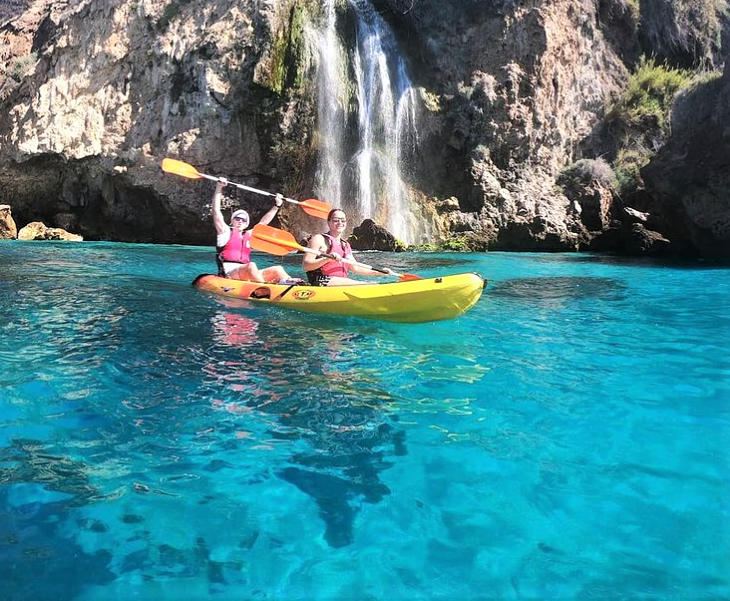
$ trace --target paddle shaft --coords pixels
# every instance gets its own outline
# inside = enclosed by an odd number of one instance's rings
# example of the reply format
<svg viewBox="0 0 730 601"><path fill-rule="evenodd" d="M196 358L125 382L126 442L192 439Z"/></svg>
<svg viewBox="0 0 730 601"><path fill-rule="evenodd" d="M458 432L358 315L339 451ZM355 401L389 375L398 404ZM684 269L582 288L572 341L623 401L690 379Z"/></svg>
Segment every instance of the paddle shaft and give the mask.
<svg viewBox="0 0 730 601"><path fill-rule="evenodd" d="M272 243L279 246L284 246L291 249L314 254L318 256L336 260L336 255L329 253L322 253L318 250L300 245L293 240L286 240L268 235L261 231L265 229L257 225L254 229L254 237L266 242ZM352 259L342 257L342 262L381 273L394 276L401 277L401 275L392 271L356 261Z"/></svg>
<svg viewBox="0 0 730 601"><path fill-rule="evenodd" d="M225 179L199 172L195 167L176 159L164 158L161 165L163 171L192 179L196 179L205 178L214 181L229 184L243 190L272 197L277 195L273 193L235 182L231 182ZM283 200L297 205L309 214L317 218L326 219L331 209L330 205L322 201L311 199L300 201L282 196Z"/></svg>
<svg viewBox="0 0 730 601"><path fill-rule="evenodd" d="M224 182L240 189L259 194L272 197L276 196L277 194L255 188L235 182L230 181L217 177L198 172L200 176L204 177L204 178L218 182ZM297 205L301 204L299 201L282 196L283 200Z"/></svg>
<svg viewBox="0 0 730 601"><path fill-rule="evenodd" d="M350 265L372 270L381 273L398 277L401 277L401 274L382 268L380 268L367 264L356 261L356 260L343 257L341 261ZM336 260L336 255L329 253L322 253L314 248L300 246L297 250L317 255L317 256Z"/></svg>

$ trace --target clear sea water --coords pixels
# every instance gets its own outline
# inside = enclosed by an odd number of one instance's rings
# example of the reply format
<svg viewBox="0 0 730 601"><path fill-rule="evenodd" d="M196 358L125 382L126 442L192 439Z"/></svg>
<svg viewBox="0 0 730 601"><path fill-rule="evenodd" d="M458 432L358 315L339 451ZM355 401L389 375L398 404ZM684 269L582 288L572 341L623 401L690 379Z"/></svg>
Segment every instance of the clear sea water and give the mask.
<svg viewBox="0 0 730 601"><path fill-rule="evenodd" d="M210 248L102 243L0 242L0 598L6 601L260 599L730 599L730 269L698 263L674 264L577 254L365 254L366 261L428 276L476 270L490 281L480 302L460 319L432 324L402 325L294 313L272 307L234 306L196 291L190 281L213 266ZM294 256L283 259L297 273Z"/></svg>

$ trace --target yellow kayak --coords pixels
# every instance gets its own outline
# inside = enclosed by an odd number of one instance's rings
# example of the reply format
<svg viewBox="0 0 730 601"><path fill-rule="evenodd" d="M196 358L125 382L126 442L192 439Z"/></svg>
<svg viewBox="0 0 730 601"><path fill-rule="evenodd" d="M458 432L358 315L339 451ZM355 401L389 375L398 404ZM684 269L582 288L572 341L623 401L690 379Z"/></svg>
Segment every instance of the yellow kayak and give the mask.
<svg viewBox="0 0 730 601"><path fill-rule="evenodd" d="M434 278L352 286L317 287L306 285L291 285L265 284L229 279L213 275L199 275L192 284L200 290L218 295L260 303L274 304L280 307L306 312L349 316L403 323L420 323L455 318L471 308L480 298L485 282L477 273L467 273Z"/></svg>

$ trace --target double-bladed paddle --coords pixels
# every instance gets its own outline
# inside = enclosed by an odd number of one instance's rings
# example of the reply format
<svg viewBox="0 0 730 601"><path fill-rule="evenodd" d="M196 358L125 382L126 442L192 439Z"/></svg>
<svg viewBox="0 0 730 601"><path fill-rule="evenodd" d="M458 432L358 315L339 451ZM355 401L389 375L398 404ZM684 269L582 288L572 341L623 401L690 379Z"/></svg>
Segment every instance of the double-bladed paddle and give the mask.
<svg viewBox="0 0 730 601"><path fill-rule="evenodd" d="M254 249L277 255L285 255L293 251L300 251L310 253L329 258L334 258L333 254L322 253L318 250L300 245L291 233L263 224L254 225L252 230L251 245ZM343 262L382 273L397 276L401 282L419 280L424 279L414 274L401 274L349 259L343 258Z"/></svg>
<svg viewBox="0 0 730 601"><path fill-rule="evenodd" d="M161 165L163 171L191 179L200 179L204 178L216 181L221 181L221 178L205 174L200 172L193 166L178 160L169 158L164 158ZM285 201L298 205L307 213L315 218L326 219L332 207L325 202L315 199L309 199L301 201L284 197ZM244 190L273 197L276 194L270 192L258 189L238 183L228 181L227 183Z"/></svg>

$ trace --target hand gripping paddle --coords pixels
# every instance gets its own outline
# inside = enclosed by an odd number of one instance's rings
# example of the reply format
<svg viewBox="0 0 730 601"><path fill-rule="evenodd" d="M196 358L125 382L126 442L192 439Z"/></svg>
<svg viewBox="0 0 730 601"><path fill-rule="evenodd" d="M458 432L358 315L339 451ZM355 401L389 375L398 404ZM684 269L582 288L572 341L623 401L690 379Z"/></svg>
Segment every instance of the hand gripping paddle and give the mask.
<svg viewBox="0 0 730 601"><path fill-rule="evenodd" d="M251 246L255 249L277 255L285 255L293 251L300 251L314 254L334 259L333 255L320 253L318 250L300 245L291 233L263 224L258 224L252 229ZM397 276L401 282L419 280L424 279L414 274L400 274L393 272L389 272L385 269L362 263L349 259L343 259L343 262L390 275Z"/></svg>

